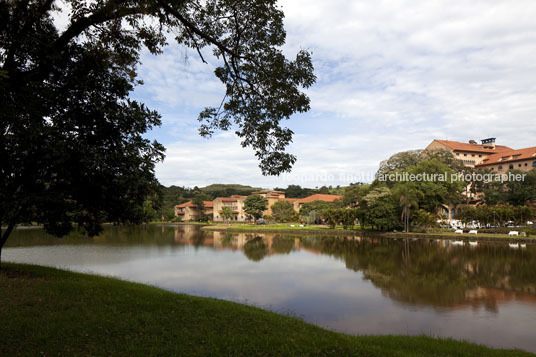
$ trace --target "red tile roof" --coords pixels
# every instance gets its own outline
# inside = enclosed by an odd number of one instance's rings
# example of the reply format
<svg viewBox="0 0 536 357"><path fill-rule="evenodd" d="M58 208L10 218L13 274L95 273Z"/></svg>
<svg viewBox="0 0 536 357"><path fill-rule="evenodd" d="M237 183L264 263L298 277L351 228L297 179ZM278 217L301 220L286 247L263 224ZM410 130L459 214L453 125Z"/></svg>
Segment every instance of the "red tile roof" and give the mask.
<svg viewBox="0 0 536 357"><path fill-rule="evenodd" d="M477 144L463 143L455 141L443 140L434 140L454 150L463 151L473 152L490 153L496 153L504 151L513 150L506 146L500 145L496 145L494 149L488 148L484 148L483 145Z"/></svg>
<svg viewBox="0 0 536 357"><path fill-rule="evenodd" d="M191 207L196 207L196 205L191 201L189 201L182 204L174 206L178 208ZM213 206L213 202L211 201L203 201L205 209L206 208L212 208Z"/></svg>
<svg viewBox="0 0 536 357"><path fill-rule="evenodd" d="M491 155L484 159L482 163L476 166L478 167L491 165L499 163L504 163L524 160L535 159L536 161L536 147L531 147L517 150L512 150L498 153Z"/></svg>
<svg viewBox="0 0 536 357"><path fill-rule="evenodd" d="M297 198L281 198L278 200L290 201L288 202L293 202L299 199Z"/></svg>
<svg viewBox="0 0 536 357"><path fill-rule="evenodd" d="M241 198L245 198L245 196L241 196L237 197L218 197L214 200L219 200L223 202L239 202L237 201Z"/></svg>
<svg viewBox="0 0 536 357"><path fill-rule="evenodd" d="M307 203L312 202L317 200L322 201L329 202L333 202L336 200L341 199L344 197L340 195L320 194L315 194L305 198L299 199L295 202L302 203Z"/></svg>

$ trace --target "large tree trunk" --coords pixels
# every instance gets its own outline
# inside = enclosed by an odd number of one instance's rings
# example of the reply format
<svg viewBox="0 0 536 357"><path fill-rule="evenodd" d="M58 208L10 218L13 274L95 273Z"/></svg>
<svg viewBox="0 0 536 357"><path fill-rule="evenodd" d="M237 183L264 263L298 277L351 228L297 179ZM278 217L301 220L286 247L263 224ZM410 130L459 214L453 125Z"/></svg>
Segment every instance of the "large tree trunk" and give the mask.
<svg viewBox="0 0 536 357"><path fill-rule="evenodd" d="M2 249L8 238L14 228L15 225L10 223L5 231L1 231L1 221L0 223L0 269L1 271L1 266L2 258L1 260L2 253Z"/></svg>

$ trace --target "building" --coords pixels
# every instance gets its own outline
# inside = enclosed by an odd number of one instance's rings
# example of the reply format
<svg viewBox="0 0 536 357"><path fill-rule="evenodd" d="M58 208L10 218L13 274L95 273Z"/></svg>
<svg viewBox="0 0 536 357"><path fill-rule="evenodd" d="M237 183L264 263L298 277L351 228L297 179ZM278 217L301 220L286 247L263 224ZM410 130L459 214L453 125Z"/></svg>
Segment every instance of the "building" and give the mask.
<svg viewBox="0 0 536 357"><path fill-rule="evenodd" d="M465 166L480 169L486 169L498 172L506 172L513 169L524 171L529 171L536 168L536 147L532 147L516 150L506 146L496 145L495 142L496 138L481 139L481 144L477 144L475 140L471 140L467 143L445 140L434 140L427 146L425 150L437 150L441 149L450 151L457 158L463 162Z"/></svg>
<svg viewBox="0 0 536 357"><path fill-rule="evenodd" d="M479 170L488 170L492 172L505 173L514 169L522 171L529 171L536 168L536 147L532 147L516 150L506 146L496 145L495 142L496 138L489 138L481 140L481 145L472 139L467 143L445 140L434 140L427 146L425 150L448 150L466 166ZM479 194L473 194L469 192L470 183L464 193L465 200L464 204L444 206L443 211L445 215L449 219L454 219L461 209L465 204L476 204L479 200Z"/></svg>
<svg viewBox="0 0 536 357"><path fill-rule="evenodd" d="M304 203L312 202L316 200L328 202L333 202L342 199L341 195L318 194L312 195L308 197L300 199L296 198L286 198L284 192L280 191L266 190L251 193L260 195L267 199L268 203L267 208L263 213L264 216L272 215L271 207L277 202L282 201L287 201L292 203L295 211L298 212ZM234 216L234 221L246 221L248 217L244 210L244 203L247 196L234 195L230 197L218 197L213 202L213 217L214 221L224 221L223 217L221 217L221 210L225 207L231 208Z"/></svg>
<svg viewBox="0 0 536 357"><path fill-rule="evenodd" d="M280 191L267 190L263 190L258 192L254 192L251 194L256 194L261 196L263 197L268 201L267 208L263 213L264 216L272 215L272 211L271 208L273 204L279 201L290 201L288 202L293 203L298 199L296 198L286 198L284 192Z"/></svg>
<svg viewBox="0 0 536 357"><path fill-rule="evenodd" d="M304 203L309 203L315 201L333 202L337 200L342 200L343 196L339 195L323 194L316 194L294 201L294 210L298 212L299 212Z"/></svg>
<svg viewBox="0 0 536 357"><path fill-rule="evenodd" d="M503 152L512 151L510 147L495 144L495 138L481 139L481 144L477 144L477 141L471 140L467 143L463 143L455 141L443 140L434 140L426 147L425 151L441 150L441 149L449 151L458 159L463 162L465 166L471 167L475 167L481 163L490 156Z"/></svg>
<svg viewBox="0 0 536 357"><path fill-rule="evenodd" d="M196 220L200 213L198 208L191 200L182 204L174 206L175 214L176 217L181 217L181 221L189 221ZM213 213L213 201L203 201L204 207L205 209L204 214L211 216Z"/></svg>
<svg viewBox="0 0 536 357"><path fill-rule="evenodd" d="M221 221L225 220L221 216L221 212L224 207L229 207L233 213L235 221L244 221L248 218L244 210L244 202L247 196L238 195L234 195L230 197L217 197L213 202L213 221Z"/></svg>
<svg viewBox="0 0 536 357"><path fill-rule="evenodd" d="M525 171L529 171L536 168L536 147L525 148L525 149L505 151L487 156L482 162L477 165L477 168L486 169L500 173L515 169L516 170Z"/></svg>

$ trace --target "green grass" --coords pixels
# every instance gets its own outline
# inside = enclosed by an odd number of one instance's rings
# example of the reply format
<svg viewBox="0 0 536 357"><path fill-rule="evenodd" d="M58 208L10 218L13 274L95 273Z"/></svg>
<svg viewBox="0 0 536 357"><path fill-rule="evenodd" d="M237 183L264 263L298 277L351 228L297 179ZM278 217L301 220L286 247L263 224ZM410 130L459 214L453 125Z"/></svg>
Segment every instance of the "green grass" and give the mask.
<svg viewBox="0 0 536 357"><path fill-rule="evenodd" d="M531 354L519 351L494 350L473 344L447 339L436 339L424 336L418 337L385 336L375 337L355 337L325 330L295 318L276 314L257 308L220 300L176 294L152 287L103 277L75 273L37 266L4 264L0 277L1 302L0 307L0 356L33 355L126 355L130 356L215 355L326 355L415 356L429 355L444 356L523 356Z"/></svg>

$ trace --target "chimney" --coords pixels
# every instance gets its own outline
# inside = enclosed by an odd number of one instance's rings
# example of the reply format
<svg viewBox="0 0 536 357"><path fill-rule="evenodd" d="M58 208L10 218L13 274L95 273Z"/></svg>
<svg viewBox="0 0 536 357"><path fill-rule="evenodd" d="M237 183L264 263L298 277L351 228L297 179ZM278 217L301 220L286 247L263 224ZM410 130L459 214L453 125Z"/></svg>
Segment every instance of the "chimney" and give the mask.
<svg viewBox="0 0 536 357"><path fill-rule="evenodd" d="M495 149L495 142L496 138L489 138L485 139L482 139L481 142L483 147L489 149Z"/></svg>

